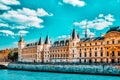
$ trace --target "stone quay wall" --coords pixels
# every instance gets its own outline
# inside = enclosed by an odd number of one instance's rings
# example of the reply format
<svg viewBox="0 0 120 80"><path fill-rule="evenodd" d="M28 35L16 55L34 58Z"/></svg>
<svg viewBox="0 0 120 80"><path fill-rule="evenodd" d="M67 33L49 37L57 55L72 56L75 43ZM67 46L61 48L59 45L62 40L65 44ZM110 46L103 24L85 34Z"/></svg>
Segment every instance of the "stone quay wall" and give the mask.
<svg viewBox="0 0 120 80"><path fill-rule="evenodd" d="M11 63L9 64L8 64L7 68L10 69L21 70L36 71L52 72L56 72L67 73L76 73L89 74L104 75L116 75L120 76L120 65L79 65L81 64L77 65L72 65L66 64L68 65L63 65L53 64L55 65L51 64L23 64L25 63L19 64L15 63Z"/></svg>

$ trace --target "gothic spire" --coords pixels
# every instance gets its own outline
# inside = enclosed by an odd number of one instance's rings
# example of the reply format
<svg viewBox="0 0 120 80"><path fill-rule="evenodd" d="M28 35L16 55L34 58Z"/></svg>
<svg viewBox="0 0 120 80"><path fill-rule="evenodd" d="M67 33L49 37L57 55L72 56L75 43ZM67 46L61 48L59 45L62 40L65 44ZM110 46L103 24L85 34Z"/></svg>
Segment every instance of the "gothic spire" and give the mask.
<svg viewBox="0 0 120 80"><path fill-rule="evenodd" d="M47 35L45 40L45 44L50 44L50 40L48 35Z"/></svg>
<svg viewBox="0 0 120 80"><path fill-rule="evenodd" d="M20 38L19 42L23 42L24 41L22 37L22 34L20 34Z"/></svg>
<svg viewBox="0 0 120 80"><path fill-rule="evenodd" d="M85 33L85 38L87 38L87 28L86 26Z"/></svg>
<svg viewBox="0 0 120 80"><path fill-rule="evenodd" d="M74 27L72 34L72 39L77 39L77 36L75 28Z"/></svg>
<svg viewBox="0 0 120 80"><path fill-rule="evenodd" d="M80 36L78 32L77 36L79 40L80 38Z"/></svg>
<svg viewBox="0 0 120 80"><path fill-rule="evenodd" d="M42 43L42 38L40 37L38 44L39 45L43 44Z"/></svg>

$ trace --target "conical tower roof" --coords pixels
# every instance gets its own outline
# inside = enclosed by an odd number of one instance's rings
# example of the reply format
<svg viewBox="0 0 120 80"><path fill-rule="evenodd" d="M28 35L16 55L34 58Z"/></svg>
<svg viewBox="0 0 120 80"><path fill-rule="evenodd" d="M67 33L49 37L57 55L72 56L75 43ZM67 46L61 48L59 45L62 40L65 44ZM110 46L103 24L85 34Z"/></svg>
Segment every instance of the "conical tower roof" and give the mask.
<svg viewBox="0 0 120 80"><path fill-rule="evenodd" d="M50 40L48 35L47 35L45 40L45 44L50 44Z"/></svg>
<svg viewBox="0 0 120 80"><path fill-rule="evenodd" d="M39 45L43 44L42 43L42 38L40 37L38 44Z"/></svg>
<svg viewBox="0 0 120 80"><path fill-rule="evenodd" d="M23 42L24 40L22 36L22 34L20 34L20 38L19 42Z"/></svg>
<svg viewBox="0 0 120 80"><path fill-rule="evenodd" d="M77 39L77 36L75 28L74 27L72 34L72 39Z"/></svg>

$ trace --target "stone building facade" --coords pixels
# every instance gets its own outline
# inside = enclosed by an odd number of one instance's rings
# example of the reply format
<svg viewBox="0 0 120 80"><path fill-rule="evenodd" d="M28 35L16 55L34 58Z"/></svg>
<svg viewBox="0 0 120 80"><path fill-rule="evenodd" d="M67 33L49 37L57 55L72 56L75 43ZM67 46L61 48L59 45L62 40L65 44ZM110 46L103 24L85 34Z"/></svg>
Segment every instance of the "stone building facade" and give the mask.
<svg viewBox="0 0 120 80"><path fill-rule="evenodd" d="M9 49L4 49L6 50L0 50L0 62L4 62L8 61L8 55L10 51Z"/></svg>
<svg viewBox="0 0 120 80"><path fill-rule="evenodd" d="M40 36L39 42L32 43L28 44L26 44L21 35L18 43L19 61L26 62L45 62L43 63L51 62L55 63L56 62L70 62L87 63L103 63L101 62L108 63L120 63L120 27L114 27L112 28L105 33L107 34L97 37L87 37L87 30L85 33L85 38L80 38L80 37L79 33L78 35L75 29L73 29L71 36L69 39L60 40L56 41L52 44L48 35L47 35L44 43L42 43L42 40Z"/></svg>

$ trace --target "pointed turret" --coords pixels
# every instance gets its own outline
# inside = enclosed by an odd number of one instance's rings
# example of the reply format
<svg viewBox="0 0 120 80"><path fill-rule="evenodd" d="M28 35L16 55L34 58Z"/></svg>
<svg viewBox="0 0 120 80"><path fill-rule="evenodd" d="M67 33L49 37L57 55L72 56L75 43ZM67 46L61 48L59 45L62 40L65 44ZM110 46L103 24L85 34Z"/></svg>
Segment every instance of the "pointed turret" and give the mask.
<svg viewBox="0 0 120 80"><path fill-rule="evenodd" d="M20 38L19 42L24 42L24 39L22 38L22 34L20 34Z"/></svg>
<svg viewBox="0 0 120 80"><path fill-rule="evenodd" d="M77 36L75 28L74 27L72 34L72 39L77 39Z"/></svg>
<svg viewBox="0 0 120 80"><path fill-rule="evenodd" d="M87 38L87 28L86 26L85 33L85 38Z"/></svg>
<svg viewBox="0 0 120 80"><path fill-rule="evenodd" d="M50 40L48 35L47 35L45 40L45 44L50 44Z"/></svg>
<svg viewBox="0 0 120 80"><path fill-rule="evenodd" d="M79 40L80 38L80 36L78 32L77 36Z"/></svg>
<svg viewBox="0 0 120 80"><path fill-rule="evenodd" d="M42 43L42 38L40 37L38 44L39 45L43 44Z"/></svg>

